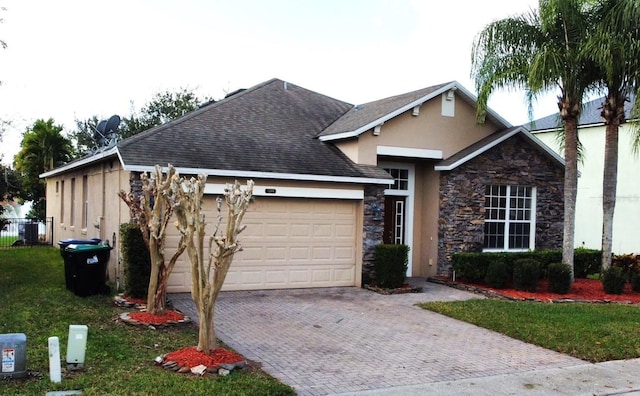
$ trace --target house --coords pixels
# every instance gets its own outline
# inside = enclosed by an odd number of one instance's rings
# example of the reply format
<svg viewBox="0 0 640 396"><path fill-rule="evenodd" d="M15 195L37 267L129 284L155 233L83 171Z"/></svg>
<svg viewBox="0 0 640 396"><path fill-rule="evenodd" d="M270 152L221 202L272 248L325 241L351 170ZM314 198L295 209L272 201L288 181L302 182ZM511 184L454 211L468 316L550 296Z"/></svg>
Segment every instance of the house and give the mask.
<svg viewBox="0 0 640 396"><path fill-rule="evenodd" d="M182 175L207 174L207 218L214 220L215 197L222 193L225 182L255 180L255 202L245 217L246 230L242 235L243 252L238 253L224 284L225 290L346 286L360 286L371 279L374 246L380 242L409 244L410 248L408 275L423 277L450 273L452 253L463 251L548 249L561 247L562 232L564 164L560 157L524 128L514 127L491 110L484 125L475 123L475 97L455 81L356 106L274 78L118 143L96 154L65 165L42 175L47 181L47 214L56 218L55 239L95 237L110 239L116 248L119 223L129 222L129 208L115 196L118 190L137 190L141 172L151 171L155 165L173 164ZM172 273L169 286L171 292L190 290L189 260L184 254ZM111 280L122 272L117 247L112 254L109 270ZM177 232L172 229L166 246L176 246Z"/></svg>
<svg viewBox="0 0 640 396"><path fill-rule="evenodd" d="M605 126L600 115L604 97L589 102L584 105L579 119L578 134L582 147L582 160L577 164L580 174L576 202L575 246L596 249L601 249L602 227L602 199L605 137ZM616 203L613 227L613 252L618 254L633 253L640 253L640 242L635 234L637 225L640 221L640 186L637 173L640 168L640 158L632 150L634 133L632 124L624 123L619 130L618 174ZM534 121L528 126L532 133L559 154L564 156L558 136L558 129L562 124L557 113ZM628 120L632 104L627 102L625 106L626 116Z"/></svg>

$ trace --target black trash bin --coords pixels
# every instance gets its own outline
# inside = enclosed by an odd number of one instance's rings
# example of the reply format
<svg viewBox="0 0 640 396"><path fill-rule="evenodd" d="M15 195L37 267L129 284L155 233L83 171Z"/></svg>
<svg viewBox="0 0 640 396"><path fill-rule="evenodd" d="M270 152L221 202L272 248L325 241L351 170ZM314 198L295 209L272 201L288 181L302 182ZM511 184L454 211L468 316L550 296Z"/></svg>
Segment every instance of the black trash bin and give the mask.
<svg viewBox="0 0 640 396"><path fill-rule="evenodd" d="M70 254L64 250L71 244L80 245L97 245L101 243L100 238L93 238L91 239L67 239L61 240L57 243L60 247L60 253L64 261L65 283L67 289L72 291L72 272L71 274L72 267L69 261Z"/></svg>
<svg viewBox="0 0 640 396"><path fill-rule="evenodd" d="M82 297L98 294L108 294L110 290L106 283L106 271L112 247L107 244L70 244L64 249L66 254L68 254L70 285L69 290L75 294Z"/></svg>

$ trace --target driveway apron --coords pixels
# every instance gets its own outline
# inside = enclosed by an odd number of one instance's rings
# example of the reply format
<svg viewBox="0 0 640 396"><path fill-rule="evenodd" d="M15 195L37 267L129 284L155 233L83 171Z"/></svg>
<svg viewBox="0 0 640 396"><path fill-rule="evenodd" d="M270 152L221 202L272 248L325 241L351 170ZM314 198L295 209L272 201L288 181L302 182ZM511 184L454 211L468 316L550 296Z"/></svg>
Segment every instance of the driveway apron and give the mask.
<svg viewBox="0 0 640 396"><path fill-rule="evenodd" d="M423 293L382 295L359 288L340 288L231 292L222 292L217 301L215 315L217 337L249 359L261 363L264 371L294 388L298 395L324 395L517 373L536 369L562 367L586 362L510 338L494 332L416 307L417 302L465 300L479 296L437 284L422 282ZM189 294L171 294L173 305L197 321L197 316Z"/></svg>

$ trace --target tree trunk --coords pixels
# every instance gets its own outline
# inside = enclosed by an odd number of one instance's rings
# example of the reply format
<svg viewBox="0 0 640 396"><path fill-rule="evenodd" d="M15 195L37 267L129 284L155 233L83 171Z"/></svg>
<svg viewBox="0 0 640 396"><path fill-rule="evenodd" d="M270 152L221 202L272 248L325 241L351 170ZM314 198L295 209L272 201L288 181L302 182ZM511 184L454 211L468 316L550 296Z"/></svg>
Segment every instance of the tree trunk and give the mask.
<svg viewBox="0 0 640 396"><path fill-rule="evenodd" d="M564 189L564 208L563 239L562 250L563 248L562 260L563 264L569 265L571 269L571 280L573 283L575 277L574 264L575 213L575 208L577 193L577 149L578 145L577 130L577 117L567 117L565 120L565 166Z"/></svg>
<svg viewBox="0 0 640 396"><path fill-rule="evenodd" d="M601 246L602 254L601 269L605 270L610 267L612 258L612 247L613 221L615 208L617 183L619 127L624 120L624 104L625 98L615 97L609 96L603 106L602 115L606 126L605 139L605 150L603 176L603 191L602 195L603 219L602 237Z"/></svg>
<svg viewBox="0 0 640 396"><path fill-rule="evenodd" d="M147 312L151 314L159 315L163 314L166 308L166 288L163 284L164 262L164 257L159 250L156 239L152 237L150 241L149 249L151 262L151 274L150 272L147 300ZM164 282L166 285L166 280Z"/></svg>
<svg viewBox="0 0 640 396"><path fill-rule="evenodd" d="M217 343L214 324L214 306L209 307L205 302L208 297L203 295L199 297L201 300L198 307L199 323L198 343L197 350L209 354L217 348Z"/></svg>

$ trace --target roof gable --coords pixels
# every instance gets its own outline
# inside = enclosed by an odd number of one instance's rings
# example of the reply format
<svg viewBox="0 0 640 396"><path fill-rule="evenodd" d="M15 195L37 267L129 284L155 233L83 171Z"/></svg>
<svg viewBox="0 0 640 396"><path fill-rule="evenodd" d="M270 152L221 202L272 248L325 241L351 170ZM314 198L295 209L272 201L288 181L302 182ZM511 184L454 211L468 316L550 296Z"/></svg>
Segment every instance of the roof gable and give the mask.
<svg viewBox="0 0 640 396"><path fill-rule="evenodd" d="M442 94L451 90L455 91L466 102L475 107L476 97L456 81L452 81L403 94L394 96L353 107L336 121L319 134L320 140L326 141L353 138L387 121L428 101L438 97ZM492 110L488 110L487 118L504 128L511 127L509 123Z"/></svg>
<svg viewBox="0 0 640 396"><path fill-rule="evenodd" d="M536 137L531 134L526 128L519 126L496 132L473 144L444 160L436 164L434 168L437 171L451 171L465 163L518 134L526 138L539 148L543 152L558 163L559 165L564 166L564 160L556 153Z"/></svg>

